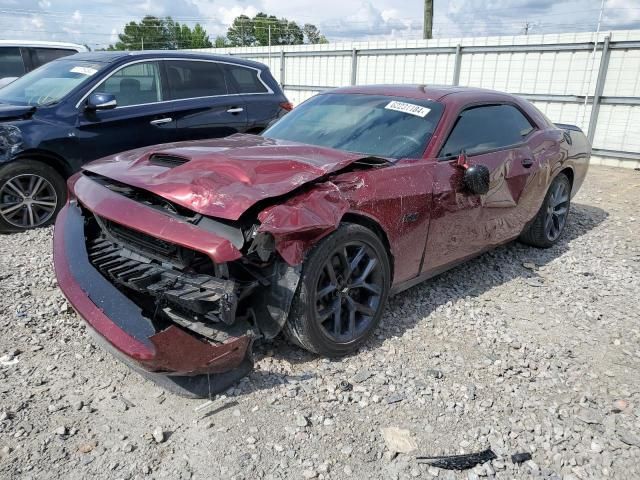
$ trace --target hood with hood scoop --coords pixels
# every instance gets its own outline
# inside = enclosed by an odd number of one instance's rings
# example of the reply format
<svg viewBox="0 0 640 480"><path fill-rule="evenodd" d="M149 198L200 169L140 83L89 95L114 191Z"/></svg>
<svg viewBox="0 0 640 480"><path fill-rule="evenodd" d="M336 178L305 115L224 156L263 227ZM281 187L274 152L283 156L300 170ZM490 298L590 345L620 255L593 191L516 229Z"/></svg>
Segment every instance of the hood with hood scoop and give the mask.
<svg viewBox="0 0 640 480"><path fill-rule="evenodd" d="M238 134L222 139L166 144L130 151L85 165L84 170L151 192L177 204L204 215L235 221L249 208L262 200L286 194L305 184L342 169L366 156L327 148L271 139L255 135Z"/></svg>

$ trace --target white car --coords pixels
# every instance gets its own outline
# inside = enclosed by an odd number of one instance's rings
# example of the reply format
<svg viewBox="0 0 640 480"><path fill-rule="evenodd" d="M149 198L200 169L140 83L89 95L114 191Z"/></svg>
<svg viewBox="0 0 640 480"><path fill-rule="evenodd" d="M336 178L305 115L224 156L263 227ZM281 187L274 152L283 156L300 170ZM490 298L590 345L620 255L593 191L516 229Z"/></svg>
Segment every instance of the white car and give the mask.
<svg viewBox="0 0 640 480"><path fill-rule="evenodd" d="M72 55L76 53L89 51L88 47L79 44L41 41L13 40L0 40L0 88L6 85L26 73L48 62L64 56Z"/></svg>

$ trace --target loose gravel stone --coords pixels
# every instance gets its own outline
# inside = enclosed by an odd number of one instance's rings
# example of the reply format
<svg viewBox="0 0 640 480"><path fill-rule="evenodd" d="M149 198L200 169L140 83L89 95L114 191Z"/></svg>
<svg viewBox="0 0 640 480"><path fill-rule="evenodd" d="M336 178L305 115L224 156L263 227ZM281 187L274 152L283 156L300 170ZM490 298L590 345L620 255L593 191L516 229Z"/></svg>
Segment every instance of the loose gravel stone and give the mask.
<svg viewBox="0 0 640 480"><path fill-rule="evenodd" d="M640 478L640 415L640 326L637 302L640 297L640 172L593 167L573 203L566 231L557 246L540 250L516 242L503 246L391 298L374 337L353 356L325 360L277 339L255 345L255 371L224 394L214 398L210 408L195 411L204 401L176 397L143 379L97 345L57 288L51 257L52 228L0 237L0 478L172 478L212 478L281 480L362 478L406 480L410 478L465 479L541 479L565 480ZM453 472L415 463L414 457L459 454L485 450L489 445L500 459L463 472ZM391 454L381 430L391 427L411 432L412 452ZM511 463L511 453L530 452L533 459L519 465Z"/></svg>

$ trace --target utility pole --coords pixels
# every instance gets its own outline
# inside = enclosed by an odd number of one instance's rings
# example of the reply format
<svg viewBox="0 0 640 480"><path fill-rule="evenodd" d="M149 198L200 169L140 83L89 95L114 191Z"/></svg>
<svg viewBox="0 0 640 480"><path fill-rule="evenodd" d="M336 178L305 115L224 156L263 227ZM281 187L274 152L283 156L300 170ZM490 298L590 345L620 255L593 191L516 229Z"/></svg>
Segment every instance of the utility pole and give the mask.
<svg viewBox="0 0 640 480"><path fill-rule="evenodd" d="M433 11L434 9L433 0L425 0L424 5L424 13L423 36L424 39L432 39L433 17Z"/></svg>
<svg viewBox="0 0 640 480"><path fill-rule="evenodd" d="M530 28L530 24L529 22L525 22L524 30L524 34L525 36L529 34L528 33Z"/></svg>
<svg viewBox="0 0 640 480"><path fill-rule="evenodd" d="M268 29L268 57L269 67L271 63L271 25L269 22Z"/></svg>

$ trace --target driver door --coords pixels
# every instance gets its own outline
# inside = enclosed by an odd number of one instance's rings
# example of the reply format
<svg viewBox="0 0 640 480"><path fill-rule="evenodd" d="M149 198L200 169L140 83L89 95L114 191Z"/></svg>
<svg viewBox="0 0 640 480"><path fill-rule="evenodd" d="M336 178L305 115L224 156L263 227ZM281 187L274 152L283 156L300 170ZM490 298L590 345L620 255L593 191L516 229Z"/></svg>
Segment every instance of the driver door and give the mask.
<svg viewBox="0 0 640 480"><path fill-rule="evenodd" d="M115 109L92 111L84 110L80 112L77 131L78 145L81 149L83 161L87 161L124 151L140 147L175 141L176 122L171 116L173 106L171 102L166 102L158 61L149 61L130 64L114 72L92 91L102 93L111 93L116 97L117 105Z"/></svg>
<svg viewBox="0 0 640 480"><path fill-rule="evenodd" d="M461 112L440 152L434 171L433 204L432 216L422 273L436 273L479 253L517 237L523 229L528 217L528 212L520 206L523 193L529 183L530 175L536 170L534 157L525 140L536 130L535 125L515 105L501 104L470 106ZM478 195L468 191L463 184L464 169L457 165L457 156L465 151L469 164L484 164L491 172L490 189L486 195Z"/></svg>

